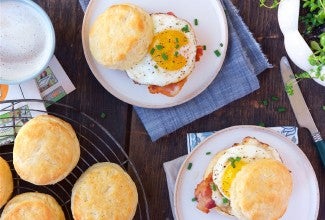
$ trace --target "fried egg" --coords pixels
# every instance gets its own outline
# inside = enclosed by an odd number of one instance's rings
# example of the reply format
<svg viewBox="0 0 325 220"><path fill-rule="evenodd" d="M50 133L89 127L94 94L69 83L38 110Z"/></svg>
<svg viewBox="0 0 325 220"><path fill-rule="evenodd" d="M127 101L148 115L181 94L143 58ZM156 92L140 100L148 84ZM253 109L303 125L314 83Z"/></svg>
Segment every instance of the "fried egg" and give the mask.
<svg viewBox="0 0 325 220"><path fill-rule="evenodd" d="M196 51L196 40L194 32L190 24L186 21L175 16L167 14L151 14L154 26L154 37L147 54L141 61L132 67L126 70L127 73L130 78L137 83L141 84L150 85L164 86L172 83L176 83L186 78L194 70Z"/></svg>
<svg viewBox="0 0 325 220"><path fill-rule="evenodd" d="M260 142L253 138L248 138L247 141L233 146L224 151L217 161L213 168L213 182L215 183L223 197L230 199L230 193L229 193L231 185L237 174L237 173L241 171L242 167L255 160L262 159L273 159L281 161L280 157L276 150L269 146Z"/></svg>

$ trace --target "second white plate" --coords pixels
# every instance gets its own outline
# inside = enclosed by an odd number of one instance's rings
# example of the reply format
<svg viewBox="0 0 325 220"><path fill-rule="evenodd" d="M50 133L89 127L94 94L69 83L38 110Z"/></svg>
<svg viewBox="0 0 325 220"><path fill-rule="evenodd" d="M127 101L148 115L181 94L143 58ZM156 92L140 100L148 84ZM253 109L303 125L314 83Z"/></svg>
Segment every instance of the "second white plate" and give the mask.
<svg viewBox="0 0 325 220"><path fill-rule="evenodd" d="M308 159L298 146L293 143L287 138L273 130L256 126L235 126L217 132L207 139L194 149L184 162L180 170L176 183L174 198L175 206L176 210L175 214L177 219L182 220L189 220L193 219L208 220L216 219L223 220L234 220L234 217L223 215L214 210L207 214L200 211L196 208L197 202L193 202L194 192L197 185L202 179L208 164L214 155L218 152L233 145L235 143L240 143L244 137L249 136L257 138L258 140L268 144L276 149L279 153L284 164L291 170L293 179L293 190L288 207L284 215L281 220L304 219L308 219L312 220L317 218L319 206L319 192L317 179L314 171ZM189 171L187 167L189 163L192 163L192 167ZM206 152L212 152L208 156Z"/></svg>
<svg viewBox="0 0 325 220"><path fill-rule="evenodd" d="M228 43L228 28L224 10L219 0L204 0L200 1L192 0L180 0L176 1L170 0L158 0L154 1L148 0L130 0L126 2L122 0L91 0L85 14L82 29L82 42L86 59L94 75L104 88L113 95L125 102L137 106L149 108L161 108L174 106L186 102L199 94L208 87L208 86L214 79L220 70L224 60ZM97 63L92 56L89 49L89 42L88 38L90 28L96 18L110 6L114 4L120 4L122 3L131 3L140 6L149 13L163 13L172 12L177 16L190 22L196 34L198 45L206 45L206 49L200 61L196 63L194 70L183 87L179 94L174 97L169 97L159 94L151 94L148 90L147 86L135 84L127 75L125 72L116 70L109 69ZM220 50L221 56L217 57L213 51ZM198 19L198 25L194 25L194 19Z"/></svg>

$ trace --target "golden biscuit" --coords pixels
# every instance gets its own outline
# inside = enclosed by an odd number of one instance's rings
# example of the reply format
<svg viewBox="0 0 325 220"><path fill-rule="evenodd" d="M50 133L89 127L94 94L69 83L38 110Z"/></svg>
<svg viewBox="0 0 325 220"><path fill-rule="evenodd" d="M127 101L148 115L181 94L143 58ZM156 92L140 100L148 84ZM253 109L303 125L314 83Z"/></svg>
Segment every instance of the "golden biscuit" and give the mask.
<svg viewBox="0 0 325 220"><path fill-rule="evenodd" d="M11 171L9 166L7 162L1 157L0 158L0 208L7 202L11 195L13 191L13 179Z"/></svg>
<svg viewBox="0 0 325 220"><path fill-rule="evenodd" d="M34 192L27 192L29 193L24 193L16 196L9 201L5 207L1 216L0 220L59 220L64 220L65 218L64 214L60 206L55 199L51 196L46 194Z"/></svg>
<svg viewBox="0 0 325 220"><path fill-rule="evenodd" d="M233 213L237 218L242 219L267 220L279 219L286 211L292 190L292 177L285 165L278 161L270 159L259 159L243 167L241 171L239 171L231 186L230 193L230 197Z"/></svg>
<svg viewBox="0 0 325 220"><path fill-rule="evenodd" d="M75 132L70 124L56 117L48 115L43 115L34 118L27 122L19 131L14 143L13 154L13 161L14 167L20 177L24 180L37 185L44 185L56 183L65 178L73 169L76 165L80 157L80 146Z"/></svg>
<svg viewBox="0 0 325 220"><path fill-rule="evenodd" d="M141 8L137 6L129 4L120 4L118 5L114 5L110 7L102 14L97 18L91 27L89 34L89 44L90 50L94 58L100 63L110 68L124 70L130 68L141 60L146 54L153 38L153 23L150 15Z"/></svg>
<svg viewBox="0 0 325 220"><path fill-rule="evenodd" d="M138 199L137 189L135 184L128 174L117 164L106 162L101 163L97 163L86 170L80 177L75 184L72 190L71 205L72 214L75 220L88 219L104 220L109 219L121 219L125 220L132 219L135 215Z"/></svg>

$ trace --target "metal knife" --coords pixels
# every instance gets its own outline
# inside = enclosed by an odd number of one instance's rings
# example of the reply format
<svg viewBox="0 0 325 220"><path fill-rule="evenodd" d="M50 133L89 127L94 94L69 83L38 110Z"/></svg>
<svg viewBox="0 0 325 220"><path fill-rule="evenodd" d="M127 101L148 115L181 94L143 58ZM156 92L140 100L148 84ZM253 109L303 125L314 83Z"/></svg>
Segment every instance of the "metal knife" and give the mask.
<svg viewBox="0 0 325 220"><path fill-rule="evenodd" d="M311 115L302 94L300 89L297 83L289 63L287 57L282 57L280 64L280 69L284 84L288 83L289 81L293 82L293 87L294 95L288 95L290 102L297 120L300 127L304 127L309 130L313 138L315 144L317 148L324 167L325 167L325 142L322 138L320 132L319 132Z"/></svg>

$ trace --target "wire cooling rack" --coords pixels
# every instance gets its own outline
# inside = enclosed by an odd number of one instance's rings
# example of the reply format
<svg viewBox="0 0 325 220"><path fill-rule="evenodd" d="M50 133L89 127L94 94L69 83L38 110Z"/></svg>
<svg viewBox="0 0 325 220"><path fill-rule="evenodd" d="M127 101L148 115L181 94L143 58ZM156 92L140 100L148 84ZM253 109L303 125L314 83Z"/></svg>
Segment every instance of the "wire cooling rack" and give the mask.
<svg viewBox="0 0 325 220"><path fill-rule="evenodd" d="M0 146L0 156L4 158L10 165L14 180L14 189L13 196L21 193L35 191L50 194L55 198L62 207L65 214L66 219L73 219L70 207L70 199L73 186L76 181L84 171L94 163L107 161L119 164L123 169L127 171L137 186L139 200L137 210L134 219L149 219L149 214L147 201L144 189L137 171L135 167L128 157L128 156L120 145L106 129L85 113L79 111L73 107L63 104L40 100L27 100L9 100L1 102L0 119L0 142L2 146ZM81 151L81 157L75 169L63 180L53 185L43 186L37 186L20 179L14 169L12 161L12 153L13 145L12 141L16 135L20 127L36 114L49 114L60 118L71 124L75 130L80 143ZM47 111L29 108L34 104L43 104L46 106L50 106ZM0 209L0 214L2 213L2 209ZM5 108L2 106L8 106Z"/></svg>

